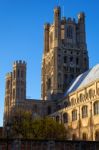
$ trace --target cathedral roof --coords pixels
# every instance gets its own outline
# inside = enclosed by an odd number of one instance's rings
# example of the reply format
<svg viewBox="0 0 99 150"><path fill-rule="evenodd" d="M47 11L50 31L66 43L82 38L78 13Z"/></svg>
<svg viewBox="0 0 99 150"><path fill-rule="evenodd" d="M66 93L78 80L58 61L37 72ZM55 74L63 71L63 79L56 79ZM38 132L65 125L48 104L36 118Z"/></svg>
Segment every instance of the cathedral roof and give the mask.
<svg viewBox="0 0 99 150"><path fill-rule="evenodd" d="M97 65L90 69L84 73L80 75L75 79L74 80L71 84L67 91L66 90L65 96L70 93L73 92L78 89L84 87L88 84L98 79L99 79L99 64L97 64Z"/></svg>

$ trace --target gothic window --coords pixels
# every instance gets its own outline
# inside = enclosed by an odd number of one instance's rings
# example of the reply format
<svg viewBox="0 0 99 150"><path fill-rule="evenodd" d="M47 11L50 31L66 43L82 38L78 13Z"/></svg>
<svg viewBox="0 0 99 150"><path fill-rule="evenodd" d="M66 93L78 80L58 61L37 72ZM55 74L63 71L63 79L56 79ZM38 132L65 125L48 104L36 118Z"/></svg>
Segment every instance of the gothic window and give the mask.
<svg viewBox="0 0 99 150"><path fill-rule="evenodd" d="M84 99L84 95L82 94L80 94L80 101L83 101Z"/></svg>
<svg viewBox="0 0 99 150"><path fill-rule="evenodd" d="M66 74L64 74L64 82L65 84L68 78L68 75Z"/></svg>
<svg viewBox="0 0 99 150"><path fill-rule="evenodd" d="M64 56L64 63L67 63L67 58L68 57Z"/></svg>
<svg viewBox="0 0 99 150"><path fill-rule="evenodd" d="M21 98L23 98L24 93L22 92L24 92L22 87L21 89Z"/></svg>
<svg viewBox="0 0 99 150"><path fill-rule="evenodd" d="M7 89L11 88L10 87L10 81L8 79L7 84Z"/></svg>
<svg viewBox="0 0 99 150"><path fill-rule="evenodd" d="M16 74L15 69L13 73L15 79L15 72Z"/></svg>
<svg viewBox="0 0 99 150"><path fill-rule="evenodd" d="M74 73L74 68L72 67L70 67L70 72Z"/></svg>
<svg viewBox="0 0 99 150"><path fill-rule="evenodd" d="M47 111L49 112L47 113L48 115L51 114L51 106L48 106Z"/></svg>
<svg viewBox="0 0 99 150"><path fill-rule="evenodd" d="M73 62L73 57L70 57L70 62Z"/></svg>
<svg viewBox="0 0 99 150"><path fill-rule="evenodd" d="M20 94L20 89L18 87L17 92L17 98L19 98Z"/></svg>
<svg viewBox="0 0 99 150"><path fill-rule="evenodd" d="M99 101L96 101L94 104L94 115L95 115L99 114Z"/></svg>
<svg viewBox="0 0 99 150"><path fill-rule="evenodd" d="M82 109L82 118L86 118L88 115L88 106L83 106Z"/></svg>
<svg viewBox="0 0 99 150"><path fill-rule="evenodd" d="M59 73L58 76L58 88L61 88L61 73Z"/></svg>
<svg viewBox="0 0 99 150"><path fill-rule="evenodd" d="M99 95L99 88L97 88L97 95Z"/></svg>
<svg viewBox="0 0 99 150"><path fill-rule="evenodd" d="M94 97L95 91L91 89L89 91L89 98L92 99L90 98Z"/></svg>
<svg viewBox="0 0 99 150"><path fill-rule="evenodd" d="M73 37L73 28L70 26L68 26L67 31L67 38L72 39Z"/></svg>
<svg viewBox="0 0 99 150"><path fill-rule="evenodd" d="M77 119L77 110L73 110L72 113L72 121L78 120Z"/></svg>
<svg viewBox="0 0 99 150"><path fill-rule="evenodd" d="M56 122L59 122L59 116L56 116Z"/></svg>
<svg viewBox="0 0 99 150"><path fill-rule="evenodd" d="M87 139L87 134L85 133L82 134L82 138L85 142Z"/></svg>
<svg viewBox="0 0 99 150"><path fill-rule="evenodd" d="M96 131L95 136L95 141L99 141L99 131Z"/></svg>
<svg viewBox="0 0 99 150"><path fill-rule="evenodd" d="M15 89L13 89L13 99L15 99Z"/></svg>
<svg viewBox="0 0 99 150"><path fill-rule="evenodd" d="M21 78L23 78L24 74L23 69L21 72Z"/></svg>
<svg viewBox="0 0 99 150"><path fill-rule="evenodd" d="M17 76L19 79L20 75L20 70L18 68L17 72Z"/></svg>
<svg viewBox="0 0 99 150"><path fill-rule="evenodd" d="M69 114L65 113L63 115L63 122L66 123L68 122L68 115Z"/></svg>
<svg viewBox="0 0 99 150"><path fill-rule="evenodd" d="M51 79L49 77L47 84L48 91L51 87Z"/></svg>
<svg viewBox="0 0 99 150"><path fill-rule="evenodd" d="M76 134L73 134L72 136L72 140L76 140L77 138L76 139Z"/></svg>
<svg viewBox="0 0 99 150"><path fill-rule="evenodd" d="M79 63L79 58L77 56L76 61L76 65L80 64Z"/></svg>
<svg viewBox="0 0 99 150"><path fill-rule="evenodd" d="M71 100L71 105L74 105L76 101L75 97L74 99L73 97Z"/></svg>

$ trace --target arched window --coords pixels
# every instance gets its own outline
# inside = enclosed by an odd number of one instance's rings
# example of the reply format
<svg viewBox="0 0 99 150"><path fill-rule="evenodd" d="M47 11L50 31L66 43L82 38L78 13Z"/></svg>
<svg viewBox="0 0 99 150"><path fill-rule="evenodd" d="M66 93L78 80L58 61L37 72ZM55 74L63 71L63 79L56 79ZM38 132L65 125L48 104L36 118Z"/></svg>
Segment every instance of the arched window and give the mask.
<svg viewBox="0 0 99 150"><path fill-rule="evenodd" d="M13 89L13 99L15 99L15 89Z"/></svg>
<svg viewBox="0 0 99 150"><path fill-rule="evenodd" d="M74 105L76 103L76 99L74 98L72 98L71 101L71 105Z"/></svg>
<svg viewBox="0 0 99 150"><path fill-rule="evenodd" d="M76 134L73 134L72 136L72 140L76 140Z"/></svg>
<svg viewBox="0 0 99 150"><path fill-rule="evenodd" d="M92 96L93 98L95 94L95 91L91 89L89 91L89 97L91 100Z"/></svg>
<svg viewBox="0 0 99 150"><path fill-rule="evenodd" d="M17 72L17 76L19 79L20 75L20 70L18 68Z"/></svg>
<svg viewBox="0 0 99 150"><path fill-rule="evenodd" d="M56 122L59 122L59 116L56 116Z"/></svg>
<svg viewBox="0 0 99 150"><path fill-rule="evenodd" d="M24 94L23 88L21 88L21 98L23 98Z"/></svg>
<svg viewBox="0 0 99 150"><path fill-rule="evenodd" d="M84 96L81 92L80 97L80 101L83 101L84 100Z"/></svg>
<svg viewBox="0 0 99 150"><path fill-rule="evenodd" d="M73 110L72 113L72 121L78 120L77 119L77 110Z"/></svg>
<svg viewBox="0 0 99 150"><path fill-rule="evenodd" d="M16 75L16 71L14 70L13 75L15 80Z"/></svg>
<svg viewBox="0 0 99 150"><path fill-rule="evenodd" d="M24 73L22 69L21 71L21 78L25 77L24 76Z"/></svg>
<svg viewBox="0 0 99 150"><path fill-rule="evenodd" d="M63 115L63 122L66 123L68 122L68 115L69 114L65 113Z"/></svg>
<svg viewBox="0 0 99 150"><path fill-rule="evenodd" d="M49 77L47 84L48 91L51 87L51 79Z"/></svg>
<svg viewBox="0 0 99 150"><path fill-rule="evenodd" d="M10 87L10 81L8 79L7 84L7 89L11 88Z"/></svg>
<svg viewBox="0 0 99 150"><path fill-rule="evenodd" d="M80 64L79 63L79 58L77 56L76 61L76 65Z"/></svg>
<svg viewBox="0 0 99 150"><path fill-rule="evenodd" d="M73 28L70 26L68 26L67 31L67 38L72 39L73 37Z"/></svg>
<svg viewBox="0 0 99 150"><path fill-rule="evenodd" d="M97 88L97 95L99 95L99 88Z"/></svg>
<svg viewBox="0 0 99 150"><path fill-rule="evenodd" d="M86 118L88 115L88 106L83 106L82 109L82 118Z"/></svg>
<svg viewBox="0 0 99 150"><path fill-rule="evenodd" d="M58 76L58 87L60 90L61 86L62 78L61 77L61 73L59 73Z"/></svg>
<svg viewBox="0 0 99 150"><path fill-rule="evenodd" d="M99 101L96 101L94 104L94 115L95 115L99 114Z"/></svg>
<svg viewBox="0 0 99 150"><path fill-rule="evenodd" d="M99 131L96 131L95 136L95 141L99 141Z"/></svg>
<svg viewBox="0 0 99 150"><path fill-rule="evenodd" d="M67 63L67 56L64 56L64 63Z"/></svg>
<svg viewBox="0 0 99 150"><path fill-rule="evenodd" d="M82 139L85 140L87 140L87 134L85 133L82 134Z"/></svg>

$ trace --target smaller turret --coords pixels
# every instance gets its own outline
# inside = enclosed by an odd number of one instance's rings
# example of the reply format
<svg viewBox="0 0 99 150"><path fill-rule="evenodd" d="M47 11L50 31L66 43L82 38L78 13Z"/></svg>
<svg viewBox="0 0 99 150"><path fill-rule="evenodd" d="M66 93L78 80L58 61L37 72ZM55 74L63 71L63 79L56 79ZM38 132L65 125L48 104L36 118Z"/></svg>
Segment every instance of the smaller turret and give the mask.
<svg viewBox="0 0 99 150"><path fill-rule="evenodd" d="M82 12L78 14L78 23L85 23L85 16L84 12Z"/></svg>
<svg viewBox="0 0 99 150"><path fill-rule="evenodd" d="M61 39L61 8L60 7L56 7L54 10L54 37L55 41L54 39L55 43L55 47L58 47L60 45Z"/></svg>
<svg viewBox="0 0 99 150"><path fill-rule="evenodd" d="M78 14L78 23L79 35L78 33L79 37L78 38L80 47L81 47L86 50L87 48L86 44L86 40L85 27L85 14L82 12Z"/></svg>
<svg viewBox="0 0 99 150"><path fill-rule="evenodd" d="M10 115L10 111L12 99L12 72L8 73L6 75L6 87L5 96L5 100L4 113L4 125L9 121ZM6 121L6 122L5 123L5 121Z"/></svg>
<svg viewBox="0 0 99 150"><path fill-rule="evenodd" d="M48 23L47 22L44 26L44 53L47 53L49 50L49 34L50 24Z"/></svg>

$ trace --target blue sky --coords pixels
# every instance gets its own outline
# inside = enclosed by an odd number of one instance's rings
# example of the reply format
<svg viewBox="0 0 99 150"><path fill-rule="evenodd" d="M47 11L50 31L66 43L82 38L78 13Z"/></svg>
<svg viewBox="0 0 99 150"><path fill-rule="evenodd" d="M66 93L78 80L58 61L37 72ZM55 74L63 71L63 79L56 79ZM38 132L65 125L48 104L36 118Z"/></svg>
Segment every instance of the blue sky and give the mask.
<svg viewBox="0 0 99 150"><path fill-rule="evenodd" d="M53 21L53 9L56 5L60 4L60 6L64 6L64 15L67 17L77 17L77 15L80 11L84 11L86 14L86 24L87 42L89 54L90 62L90 67L94 66L95 64L99 63L99 36L98 38L99 32L99 1L97 0L96 1L92 0L35 0L37 1L31 0L0 0L0 125L2 125L4 106L5 83L5 75L6 73L11 71L12 69L12 65L14 60L19 60L21 59L26 61L27 63L27 97L39 99L40 98L41 86L40 88L41 82L41 64L43 49L43 27L44 23Z"/></svg>

